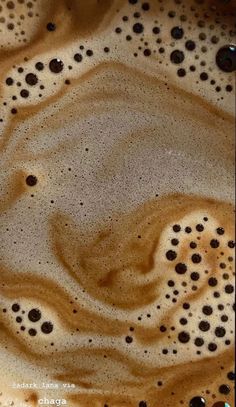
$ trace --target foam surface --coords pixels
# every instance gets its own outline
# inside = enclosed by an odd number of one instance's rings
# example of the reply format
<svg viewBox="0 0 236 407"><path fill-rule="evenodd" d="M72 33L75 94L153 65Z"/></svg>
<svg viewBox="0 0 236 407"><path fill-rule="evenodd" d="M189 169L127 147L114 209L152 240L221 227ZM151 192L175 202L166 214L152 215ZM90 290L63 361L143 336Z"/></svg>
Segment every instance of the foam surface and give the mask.
<svg viewBox="0 0 236 407"><path fill-rule="evenodd" d="M216 54L223 46L235 43L235 4L217 1L94 1L18 1L0 3L1 56L0 165L0 360L2 376L0 380L0 406L37 406L44 397L66 401L71 407L157 407L157 402L164 407L189 405L191 398L202 396L208 405L224 400L233 406L232 368L234 333L234 146L235 72L224 72L216 63ZM38 388L12 389L12 383L36 383ZM42 383L57 383L58 389L39 388ZM72 389L63 389L63 383L75 384Z"/></svg>

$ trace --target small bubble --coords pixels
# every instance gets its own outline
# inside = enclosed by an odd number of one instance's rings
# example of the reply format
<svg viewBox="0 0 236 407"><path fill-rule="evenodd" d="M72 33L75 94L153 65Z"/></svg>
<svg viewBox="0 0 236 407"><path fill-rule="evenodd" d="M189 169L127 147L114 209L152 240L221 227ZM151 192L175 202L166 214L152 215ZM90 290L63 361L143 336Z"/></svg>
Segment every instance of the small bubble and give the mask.
<svg viewBox="0 0 236 407"><path fill-rule="evenodd" d="M30 73L26 75L25 79L26 83L30 85L31 86L33 86L37 84L38 80L37 76L35 74L31 73Z"/></svg>
<svg viewBox="0 0 236 407"><path fill-rule="evenodd" d="M37 177L33 175L28 175L26 179L26 183L28 186L32 186L31 187L36 185L37 183Z"/></svg>
<svg viewBox="0 0 236 407"><path fill-rule="evenodd" d="M12 311L14 312L18 312L20 309L20 305L16 303L15 302L12 306Z"/></svg>
<svg viewBox="0 0 236 407"><path fill-rule="evenodd" d="M44 322L41 327L41 331L45 334L50 334L53 330L53 325L52 323L47 321L48 322Z"/></svg>
<svg viewBox="0 0 236 407"><path fill-rule="evenodd" d="M54 23L50 22L47 24L47 30L51 32L55 31L56 29L56 25Z"/></svg>
<svg viewBox="0 0 236 407"><path fill-rule="evenodd" d="M57 58L54 59L52 59L49 64L49 68L51 71L51 72L55 73L59 73L63 70L64 66L63 62L61 62L63 61Z"/></svg>

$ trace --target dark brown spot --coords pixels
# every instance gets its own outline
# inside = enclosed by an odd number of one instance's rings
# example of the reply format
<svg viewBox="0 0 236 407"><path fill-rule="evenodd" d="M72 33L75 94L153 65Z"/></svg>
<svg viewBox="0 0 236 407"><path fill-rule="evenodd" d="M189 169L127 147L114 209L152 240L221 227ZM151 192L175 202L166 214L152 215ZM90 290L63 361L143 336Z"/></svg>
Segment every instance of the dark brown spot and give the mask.
<svg viewBox="0 0 236 407"><path fill-rule="evenodd" d="M181 343L188 343L190 339L190 336L188 332L183 331L179 333L178 338Z"/></svg>
<svg viewBox="0 0 236 407"><path fill-rule="evenodd" d="M179 274L183 274L186 273L187 269L187 266L183 263L177 263L175 267L175 271Z"/></svg>
<svg viewBox="0 0 236 407"><path fill-rule="evenodd" d="M202 259L200 254L194 253L196 254L193 254L191 258L193 263L197 264L201 262Z"/></svg>
<svg viewBox="0 0 236 407"><path fill-rule="evenodd" d="M30 85L31 86L33 86L37 84L38 80L37 76L35 74L31 73L30 73L26 75L25 79L26 83Z"/></svg>
<svg viewBox="0 0 236 407"><path fill-rule="evenodd" d="M175 251L171 250L170 250L166 252L166 258L170 261L176 260L174 259L177 257L177 253Z"/></svg>
<svg viewBox="0 0 236 407"><path fill-rule="evenodd" d="M31 187L36 185L37 183L37 177L33 175L28 175L30 176L27 176L26 180L26 184L29 186L31 186Z"/></svg>
<svg viewBox="0 0 236 407"><path fill-rule="evenodd" d="M50 322L47 321L43 323L41 327L41 331L45 334L50 334L53 330L53 324Z"/></svg>
<svg viewBox="0 0 236 407"><path fill-rule="evenodd" d="M210 328L210 323L209 325L208 321L201 321L199 324L199 329L204 332L207 332Z"/></svg>

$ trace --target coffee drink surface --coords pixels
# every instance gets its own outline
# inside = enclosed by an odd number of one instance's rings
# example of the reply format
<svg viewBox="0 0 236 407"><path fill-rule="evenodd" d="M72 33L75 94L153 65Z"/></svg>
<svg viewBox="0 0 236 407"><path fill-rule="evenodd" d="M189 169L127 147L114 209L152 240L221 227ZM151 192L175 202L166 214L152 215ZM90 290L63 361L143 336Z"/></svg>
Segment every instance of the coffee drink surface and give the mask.
<svg viewBox="0 0 236 407"><path fill-rule="evenodd" d="M63 0L1 0L0 5L1 85L0 134L0 406L34 406L51 404L84 407L233 407L234 311L234 112L236 55L235 36L235 1L205 0Z"/></svg>

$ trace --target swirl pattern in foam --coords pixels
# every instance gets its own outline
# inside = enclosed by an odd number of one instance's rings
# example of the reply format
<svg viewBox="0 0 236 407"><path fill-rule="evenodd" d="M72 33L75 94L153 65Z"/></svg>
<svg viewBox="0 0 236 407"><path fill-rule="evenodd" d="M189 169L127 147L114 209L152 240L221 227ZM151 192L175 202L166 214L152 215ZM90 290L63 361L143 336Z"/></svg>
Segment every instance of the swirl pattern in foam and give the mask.
<svg viewBox="0 0 236 407"><path fill-rule="evenodd" d="M0 405L38 406L44 399L63 400L71 407L157 407L157 402L164 407L183 405L194 407L211 406L221 400L233 405L232 366L234 334L234 213L233 209L234 121L234 24L235 8L233 2L207 1L93 1L26 1L2 1L0 11L2 38L1 122L0 277L1 290L0 303L0 358L3 375L0 382ZM13 388L12 383L37 383L35 387ZM41 383L54 383L55 388L44 388ZM66 383L74 384L69 388L62 385Z"/></svg>

